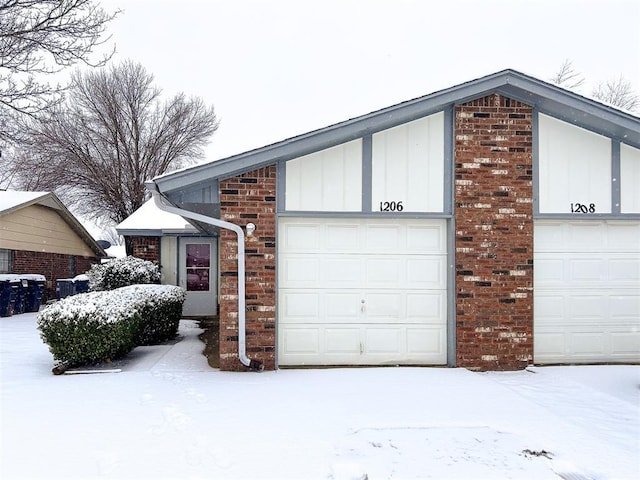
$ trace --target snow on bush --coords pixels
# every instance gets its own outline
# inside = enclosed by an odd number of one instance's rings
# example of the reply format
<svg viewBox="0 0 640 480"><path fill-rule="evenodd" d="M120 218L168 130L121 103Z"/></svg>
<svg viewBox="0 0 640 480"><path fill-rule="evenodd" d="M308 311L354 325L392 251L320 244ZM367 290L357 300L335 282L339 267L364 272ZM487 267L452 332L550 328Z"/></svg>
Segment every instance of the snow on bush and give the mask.
<svg viewBox="0 0 640 480"><path fill-rule="evenodd" d="M38 314L37 323L41 336L56 360L72 365L92 364L111 359L122 357L138 345L157 343L173 338L177 335L185 294L184 290L179 287L167 285L133 285L109 291L91 292L68 297L47 307Z"/></svg>
<svg viewBox="0 0 640 480"><path fill-rule="evenodd" d="M112 290L118 288L131 285L142 284L150 284L159 283L161 277L158 265L148 261L131 256L115 259L103 264L94 264L87 273L89 280L89 286L92 291Z"/></svg>

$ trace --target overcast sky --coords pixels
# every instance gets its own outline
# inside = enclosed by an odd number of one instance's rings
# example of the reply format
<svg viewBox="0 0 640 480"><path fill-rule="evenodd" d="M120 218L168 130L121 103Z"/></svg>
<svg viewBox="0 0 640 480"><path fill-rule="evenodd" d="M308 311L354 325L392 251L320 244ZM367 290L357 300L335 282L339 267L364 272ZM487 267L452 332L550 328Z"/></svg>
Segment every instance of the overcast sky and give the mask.
<svg viewBox="0 0 640 480"><path fill-rule="evenodd" d="M595 83L622 75L633 82L636 91L640 93L640 2L633 0L466 0L172 0L102 0L106 9L123 8L123 13L110 27L117 50L116 60L128 58L142 63L167 95L179 92L197 96L214 105L222 123L207 151L207 161L239 153L511 67L546 81L569 58L588 81L581 92L589 95Z"/></svg>

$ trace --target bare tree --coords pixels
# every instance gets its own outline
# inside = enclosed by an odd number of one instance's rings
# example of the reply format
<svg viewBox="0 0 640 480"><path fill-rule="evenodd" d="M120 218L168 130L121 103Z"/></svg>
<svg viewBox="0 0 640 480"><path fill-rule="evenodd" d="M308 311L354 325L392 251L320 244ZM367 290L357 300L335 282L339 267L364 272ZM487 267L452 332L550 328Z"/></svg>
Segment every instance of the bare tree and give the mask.
<svg viewBox="0 0 640 480"><path fill-rule="evenodd" d="M575 71L571 61L569 59L565 59L560 68L549 80L553 83L568 89L575 90L582 86L585 80L581 74Z"/></svg>
<svg viewBox="0 0 640 480"><path fill-rule="evenodd" d="M633 112L637 112L640 107L640 98L636 92L634 92L632 84L622 76L604 82L599 82L597 86L592 90L592 97L613 106ZM567 89L578 91L585 81L584 77L578 72L576 72L570 60L565 59L559 70L549 79L553 83Z"/></svg>
<svg viewBox="0 0 640 480"><path fill-rule="evenodd" d="M14 122L16 115L27 115L34 116L60 101L64 86L50 84L46 79L52 75L74 64L103 65L110 57L112 52L94 62L90 61L92 51L107 40L102 38L107 25L119 12L109 14L99 7L97 0L0 0L0 141L15 140L18 129Z"/></svg>
<svg viewBox="0 0 640 480"><path fill-rule="evenodd" d="M602 101L629 111L636 111L640 106L640 97L634 91L631 82L621 77L604 82L601 82L593 89L592 96Z"/></svg>
<svg viewBox="0 0 640 480"><path fill-rule="evenodd" d="M66 101L58 106L49 114L31 122L23 153L15 157L13 168L15 185L23 188L55 191L76 211L87 218L109 223L120 223L144 203L146 196L144 181L163 173L169 169L178 168L201 156L202 149L219 126L212 106L206 106L202 100L180 94L162 102L160 89L153 85L153 77L140 64L126 61L118 65L85 72L75 71Z"/></svg>

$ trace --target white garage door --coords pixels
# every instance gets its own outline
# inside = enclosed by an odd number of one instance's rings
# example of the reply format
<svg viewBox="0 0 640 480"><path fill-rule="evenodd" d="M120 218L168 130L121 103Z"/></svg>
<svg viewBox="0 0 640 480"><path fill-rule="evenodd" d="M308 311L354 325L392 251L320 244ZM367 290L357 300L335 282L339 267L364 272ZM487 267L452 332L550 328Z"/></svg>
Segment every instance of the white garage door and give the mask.
<svg viewBox="0 0 640 480"><path fill-rule="evenodd" d="M591 221L575 222L545 221L535 222L534 289L534 362L542 363L640 362L640 221Z"/></svg>
<svg viewBox="0 0 640 480"><path fill-rule="evenodd" d="M446 233L445 220L282 218L279 225L278 278L278 365L372 365L395 364L446 364Z"/></svg>

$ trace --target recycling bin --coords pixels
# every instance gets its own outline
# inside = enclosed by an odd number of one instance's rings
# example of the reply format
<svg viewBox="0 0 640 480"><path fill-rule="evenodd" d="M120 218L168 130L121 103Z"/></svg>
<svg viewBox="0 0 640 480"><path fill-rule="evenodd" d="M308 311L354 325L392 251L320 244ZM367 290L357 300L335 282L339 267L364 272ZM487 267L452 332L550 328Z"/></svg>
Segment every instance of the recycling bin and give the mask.
<svg viewBox="0 0 640 480"><path fill-rule="evenodd" d="M0 275L0 317L7 317L13 314L15 296L14 298L14 289L12 283L12 278L6 275Z"/></svg>
<svg viewBox="0 0 640 480"><path fill-rule="evenodd" d="M65 279L60 279L56 280L56 292L58 299L62 299L76 294L76 293L74 280L69 278Z"/></svg>
<svg viewBox="0 0 640 480"><path fill-rule="evenodd" d="M28 275L23 275L22 279L27 281L27 288L25 298L25 312L38 312L41 305L46 282L46 279L43 275L32 274Z"/></svg>

